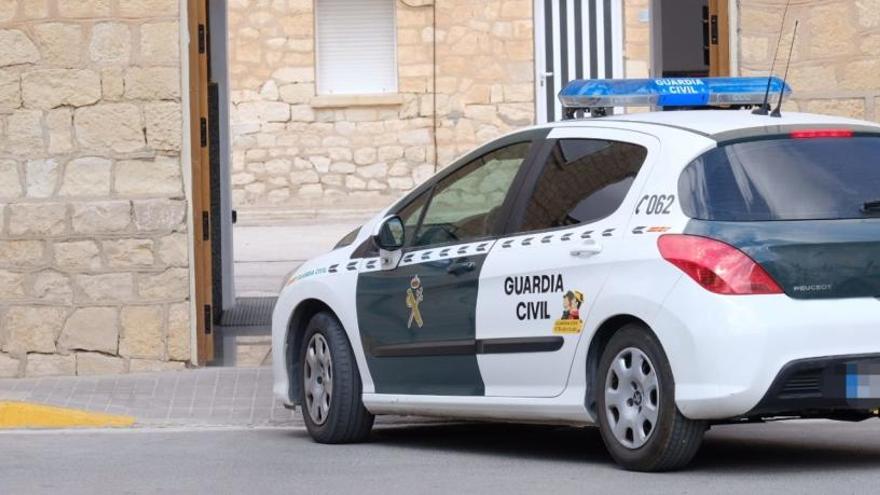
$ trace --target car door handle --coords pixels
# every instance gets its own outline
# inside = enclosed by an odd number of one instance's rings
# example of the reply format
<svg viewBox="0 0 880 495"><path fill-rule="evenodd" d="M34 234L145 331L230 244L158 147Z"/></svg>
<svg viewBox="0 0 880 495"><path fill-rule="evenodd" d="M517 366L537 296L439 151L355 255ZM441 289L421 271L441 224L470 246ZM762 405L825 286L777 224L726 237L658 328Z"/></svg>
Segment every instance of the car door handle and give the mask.
<svg viewBox="0 0 880 495"><path fill-rule="evenodd" d="M464 273L469 272L474 270L476 266L474 262L465 260L460 260L458 261L454 261L449 265L447 269L447 273L454 275L459 275Z"/></svg>
<svg viewBox="0 0 880 495"><path fill-rule="evenodd" d="M583 258L588 258L595 255L601 253L603 249L602 245L594 241L587 241L584 245L578 248L574 249L570 251L570 255L574 257Z"/></svg>

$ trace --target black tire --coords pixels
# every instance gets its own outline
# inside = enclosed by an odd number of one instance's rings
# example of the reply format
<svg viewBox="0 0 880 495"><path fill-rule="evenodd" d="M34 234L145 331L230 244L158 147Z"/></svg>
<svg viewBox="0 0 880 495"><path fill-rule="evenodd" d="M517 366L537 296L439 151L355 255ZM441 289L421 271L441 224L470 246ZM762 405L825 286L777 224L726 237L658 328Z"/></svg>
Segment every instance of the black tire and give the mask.
<svg viewBox="0 0 880 495"><path fill-rule="evenodd" d="M301 382L299 402L306 427L311 437L318 443L332 444L355 443L364 441L368 438L375 418L364 406L362 400L362 384L356 361L345 331L339 321L330 313L322 312L315 315L308 323L299 353L300 378ZM329 403L329 410L320 424L313 420L308 410L306 399L307 390L305 381L307 364L306 355L310 341L317 333L325 340L331 356L332 382L332 392Z"/></svg>
<svg viewBox="0 0 880 495"><path fill-rule="evenodd" d="M670 365L663 349L651 331L641 324L629 324L620 329L610 340L601 357L595 384L598 407L597 411L601 434L607 449L616 462L626 470L652 472L676 470L685 467L693 458L699 449L706 429L706 422L686 419L680 412L674 402L675 384ZM612 363L619 354L631 348L641 351L653 365L659 385L659 401L656 406L657 418L644 444L636 448L626 445L614 435L611 424L615 413L606 409L606 385ZM638 403L642 403L643 398L639 396Z"/></svg>

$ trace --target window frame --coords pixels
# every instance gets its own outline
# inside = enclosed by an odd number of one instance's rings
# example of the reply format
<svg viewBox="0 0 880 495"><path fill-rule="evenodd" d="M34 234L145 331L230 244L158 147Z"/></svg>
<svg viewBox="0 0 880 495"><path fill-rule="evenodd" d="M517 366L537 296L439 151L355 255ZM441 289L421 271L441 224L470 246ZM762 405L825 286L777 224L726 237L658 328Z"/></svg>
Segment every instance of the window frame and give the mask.
<svg viewBox="0 0 880 495"><path fill-rule="evenodd" d="M428 249L479 241L496 239L502 236L510 213L523 183L531 173L532 167L550 129L531 129L508 135L486 144L464 155L408 194L389 210L396 215L420 197L422 193L428 192L428 198L419 216L416 232L420 229L426 214L432 203L437 184L467 165L478 159L508 146L521 143L529 143L529 149L501 205L500 212L490 235L464 242L458 241L420 246L415 246L411 244L412 239L407 239L403 249L404 252Z"/></svg>
<svg viewBox="0 0 880 495"><path fill-rule="evenodd" d="M597 223L619 214L627 204L629 199L640 194L644 187L643 178L648 176L654 156L657 152L654 148L646 143L620 137L605 137L600 133L589 135L584 134L577 136L559 136L547 137L542 144L532 163L528 176L522 183L512 207L511 212L503 229L503 236L512 236L549 233L577 228ZM529 203L536 190L539 181L542 175L548 159L558 141L574 139L610 141L639 146L646 150L646 156L627 194L615 210L606 216L587 222L571 225L553 227L537 230L525 230L521 228L525 220L525 214ZM594 129L605 131L614 131L616 135L621 129Z"/></svg>
<svg viewBox="0 0 880 495"><path fill-rule="evenodd" d="M398 42L398 9L397 0L391 0L393 13L392 18L392 35L393 57L392 63L393 73L393 87L387 91L375 92L370 92L344 93L322 91L322 85L320 75L320 68L321 60L320 55L319 28L318 24L320 6L321 2L327 0L314 0L313 7L313 29L314 59L314 81L315 85L314 90L316 96L329 97L340 97L370 95L394 95L400 93L399 47Z"/></svg>

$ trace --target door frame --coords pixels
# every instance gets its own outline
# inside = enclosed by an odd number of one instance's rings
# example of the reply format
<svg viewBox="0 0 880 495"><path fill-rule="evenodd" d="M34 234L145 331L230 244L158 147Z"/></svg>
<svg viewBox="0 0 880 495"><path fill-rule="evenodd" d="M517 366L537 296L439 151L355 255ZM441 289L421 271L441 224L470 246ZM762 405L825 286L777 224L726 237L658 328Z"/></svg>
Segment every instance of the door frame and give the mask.
<svg viewBox="0 0 880 495"><path fill-rule="evenodd" d="M189 157L191 177L190 190L191 213L189 225L192 241L191 271L193 283L191 287L194 312L194 330L193 363L202 366L214 358L214 345L212 336L213 310L211 303L213 282L212 277L212 265L210 212L211 200L209 152L209 141L207 137L208 105L208 83L209 79L207 53L207 0L186 0L187 37L188 43L186 54L188 91L187 95L189 110L188 119Z"/></svg>

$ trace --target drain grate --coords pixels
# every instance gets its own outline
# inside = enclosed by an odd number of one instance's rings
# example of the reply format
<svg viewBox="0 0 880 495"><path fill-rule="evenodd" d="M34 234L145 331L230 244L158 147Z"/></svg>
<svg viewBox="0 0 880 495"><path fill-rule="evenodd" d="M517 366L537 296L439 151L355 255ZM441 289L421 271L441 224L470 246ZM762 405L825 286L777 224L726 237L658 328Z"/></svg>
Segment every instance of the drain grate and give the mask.
<svg viewBox="0 0 880 495"><path fill-rule="evenodd" d="M234 327L255 326L271 326L272 313L277 299L276 297L245 297L243 298L237 298L235 306L231 309L223 312L219 324L222 326Z"/></svg>

